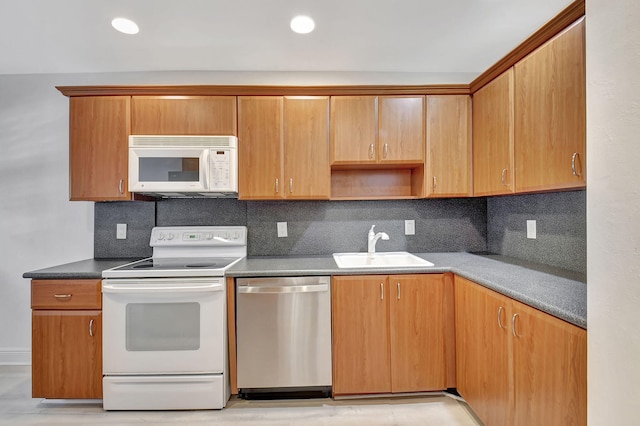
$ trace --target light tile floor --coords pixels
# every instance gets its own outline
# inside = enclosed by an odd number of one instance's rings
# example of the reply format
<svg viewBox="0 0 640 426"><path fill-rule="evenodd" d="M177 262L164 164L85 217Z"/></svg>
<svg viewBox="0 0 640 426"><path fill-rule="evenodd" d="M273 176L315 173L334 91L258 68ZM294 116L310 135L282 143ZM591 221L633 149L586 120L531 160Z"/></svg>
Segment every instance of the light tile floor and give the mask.
<svg viewBox="0 0 640 426"><path fill-rule="evenodd" d="M0 425L149 425L164 424L196 425L209 424L227 426L231 425L290 426L324 425L341 426L410 425L431 426L477 426L482 424L469 410L465 403L451 397L439 395L433 396L340 400L322 399L265 401L249 401L232 398L224 410L178 411L163 411L151 412L139 411L103 412L100 401L77 401L45 400L31 398L31 374L29 366L0 366Z"/></svg>

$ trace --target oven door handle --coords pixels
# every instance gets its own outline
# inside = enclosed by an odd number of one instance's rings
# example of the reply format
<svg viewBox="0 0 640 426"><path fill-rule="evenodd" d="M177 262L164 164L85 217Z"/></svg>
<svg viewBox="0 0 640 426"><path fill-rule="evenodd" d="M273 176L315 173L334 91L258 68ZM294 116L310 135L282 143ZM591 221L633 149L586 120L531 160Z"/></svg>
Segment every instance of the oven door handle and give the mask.
<svg viewBox="0 0 640 426"><path fill-rule="evenodd" d="M134 293L138 294L153 293L157 293L178 292L182 293L187 292L191 293L196 292L210 292L223 291L224 287L223 284L217 283L213 283L205 285L196 286L192 285L142 285L120 284L102 284L102 293Z"/></svg>

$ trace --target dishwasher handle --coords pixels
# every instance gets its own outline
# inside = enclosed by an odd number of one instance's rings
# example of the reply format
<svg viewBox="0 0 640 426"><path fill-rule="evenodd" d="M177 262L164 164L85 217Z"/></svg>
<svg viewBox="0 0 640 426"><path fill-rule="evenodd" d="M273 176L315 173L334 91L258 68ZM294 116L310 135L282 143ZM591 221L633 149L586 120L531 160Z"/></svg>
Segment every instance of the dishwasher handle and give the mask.
<svg viewBox="0 0 640 426"><path fill-rule="evenodd" d="M310 284L308 285L252 285L238 286L237 289L238 293L247 294L275 294L298 293L324 292L329 290L329 284Z"/></svg>

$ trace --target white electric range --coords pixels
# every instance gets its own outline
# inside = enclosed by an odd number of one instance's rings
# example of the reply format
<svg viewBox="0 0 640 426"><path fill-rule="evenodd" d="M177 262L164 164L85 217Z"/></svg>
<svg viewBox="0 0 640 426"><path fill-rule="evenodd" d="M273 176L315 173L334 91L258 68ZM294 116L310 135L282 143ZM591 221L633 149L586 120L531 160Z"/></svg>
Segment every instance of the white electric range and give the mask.
<svg viewBox="0 0 640 426"><path fill-rule="evenodd" d="M230 397L227 354L226 299L225 270L247 255L247 228L240 226L216 226L212 227L157 227L152 230L150 245L154 248L152 257L104 271L102 284L103 302L103 406L105 410L147 410L222 409Z"/></svg>

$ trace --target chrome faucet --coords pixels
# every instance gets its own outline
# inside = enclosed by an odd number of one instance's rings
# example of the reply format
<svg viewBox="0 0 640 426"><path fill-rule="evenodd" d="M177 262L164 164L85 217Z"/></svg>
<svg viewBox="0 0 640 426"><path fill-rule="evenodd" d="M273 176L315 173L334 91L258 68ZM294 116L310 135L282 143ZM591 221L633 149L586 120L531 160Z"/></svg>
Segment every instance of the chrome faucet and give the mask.
<svg viewBox="0 0 640 426"><path fill-rule="evenodd" d="M376 244L379 239L385 240L389 240L389 236L388 234L384 232L380 232L376 233L374 232L375 224L374 226L373 224L368 233L368 253L375 253L375 248Z"/></svg>

